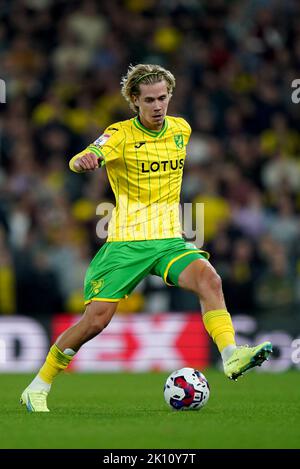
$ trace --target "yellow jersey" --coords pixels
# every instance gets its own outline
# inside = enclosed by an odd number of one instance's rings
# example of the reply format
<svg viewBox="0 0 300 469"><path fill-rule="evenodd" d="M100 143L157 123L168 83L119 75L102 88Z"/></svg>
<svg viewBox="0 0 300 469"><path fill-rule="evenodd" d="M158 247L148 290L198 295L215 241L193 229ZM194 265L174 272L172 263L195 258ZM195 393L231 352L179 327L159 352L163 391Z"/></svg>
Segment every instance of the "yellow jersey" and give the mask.
<svg viewBox="0 0 300 469"><path fill-rule="evenodd" d="M110 125L99 138L82 152L72 158L70 162L70 168L76 172L74 165L76 159L88 152L92 152L102 159L106 169L109 181L115 196L116 204L108 228L108 236L107 241L130 241L182 237L182 231L179 212L179 205L184 163L186 156L186 148L191 132L189 124L182 118L166 116L163 127L160 131L149 130L143 126L137 117Z"/></svg>

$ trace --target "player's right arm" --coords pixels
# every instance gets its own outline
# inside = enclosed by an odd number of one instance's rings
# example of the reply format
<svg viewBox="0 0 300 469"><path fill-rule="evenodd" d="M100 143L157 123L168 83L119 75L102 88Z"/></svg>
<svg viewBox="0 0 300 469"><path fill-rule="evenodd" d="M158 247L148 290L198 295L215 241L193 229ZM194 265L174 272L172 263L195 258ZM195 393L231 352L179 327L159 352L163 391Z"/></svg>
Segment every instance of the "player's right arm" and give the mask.
<svg viewBox="0 0 300 469"><path fill-rule="evenodd" d="M100 164L99 165L100 161L98 161L102 158L100 157L93 152L87 148L87 149L74 156L70 161L69 164L70 169L75 172L79 173L87 171L95 170L95 169L99 168Z"/></svg>
<svg viewBox="0 0 300 469"><path fill-rule="evenodd" d="M125 137L124 132L118 122L107 128L102 135L84 150L73 157L69 162L69 166L72 171L79 173L87 171L92 171L98 168L102 165L117 159L122 153L124 145Z"/></svg>

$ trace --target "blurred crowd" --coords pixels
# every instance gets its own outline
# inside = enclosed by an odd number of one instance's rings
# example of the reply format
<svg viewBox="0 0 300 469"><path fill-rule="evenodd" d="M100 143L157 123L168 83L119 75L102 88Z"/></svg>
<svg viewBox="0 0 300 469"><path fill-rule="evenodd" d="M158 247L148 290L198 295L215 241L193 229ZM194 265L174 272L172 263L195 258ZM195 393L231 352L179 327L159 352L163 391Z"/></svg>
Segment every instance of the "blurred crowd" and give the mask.
<svg viewBox="0 0 300 469"><path fill-rule="evenodd" d="M300 180L300 105L292 102L292 81L300 76L300 3L296 0L92 0L70 1L52 0L0 0L0 78L5 80L7 97L0 110L0 313L44 314L64 311L74 313L82 311L82 290L84 274L91 259L103 243L96 235L96 207L101 202L114 200L104 169L83 176L72 173L68 167L69 159L97 138L108 124L133 116L120 94L120 80L131 63L158 63L174 72L177 84L168 113L186 118L193 128L186 161L181 202L203 202L205 206L205 249L211 252L211 261L222 277L227 306L232 313L294 315L300 300L300 246L299 242ZM160 278L150 277L144 280L128 300L120 302L119 312L197 310L199 306L196 296L175 288L166 288Z"/></svg>

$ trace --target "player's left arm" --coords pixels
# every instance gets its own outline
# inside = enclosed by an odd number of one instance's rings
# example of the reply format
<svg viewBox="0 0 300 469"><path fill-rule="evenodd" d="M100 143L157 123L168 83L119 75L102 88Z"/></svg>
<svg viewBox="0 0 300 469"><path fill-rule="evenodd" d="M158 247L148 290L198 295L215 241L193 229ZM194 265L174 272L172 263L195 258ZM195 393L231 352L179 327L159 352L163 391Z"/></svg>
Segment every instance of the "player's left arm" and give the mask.
<svg viewBox="0 0 300 469"><path fill-rule="evenodd" d="M184 142L186 147L189 141L192 130L190 125L189 124L185 119L181 118L180 119L180 123L182 131L184 136ZM185 231L182 230L182 235L183 239L187 239Z"/></svg>
<svg viewBox="0 0 300 469"><path fill-rule="evenodd" d="M187 145L189 141L192 130L191 127L187 121L183 118L179 118L179 121L182 132L184 136L184 141L186 146Z"/></svg>

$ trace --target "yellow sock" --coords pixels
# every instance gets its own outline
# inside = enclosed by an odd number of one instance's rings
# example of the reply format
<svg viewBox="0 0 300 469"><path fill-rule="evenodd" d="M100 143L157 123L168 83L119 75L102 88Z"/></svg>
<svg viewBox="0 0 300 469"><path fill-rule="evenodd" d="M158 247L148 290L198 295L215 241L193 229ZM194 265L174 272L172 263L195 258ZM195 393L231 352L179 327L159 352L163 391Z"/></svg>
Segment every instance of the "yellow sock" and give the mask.
<svg viewBox="0 0 300 469"><path fill-rule="evenodd" d="M235 333L232 322L231 317L227 310L223 309L206 312L203 316L204 325L208 333L216 344L220 352L229 345L235 345L235 340L234 335Z"/></svg>
<svg viewBox="0 0 300 469"><path fill-rule="evenodd" d="M73 357L65 354L58 348L55 343L50 349L45 362L41 369L39 371L38 376L48 384L52 384L53 381L57 374L67 368Z"/></svg>

